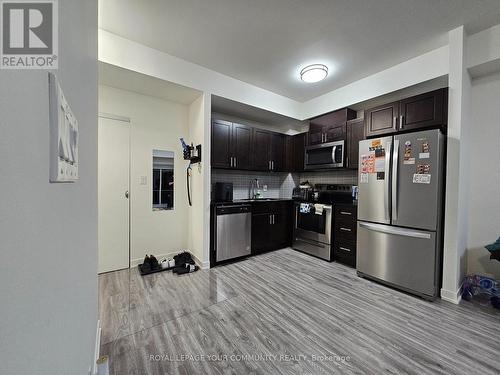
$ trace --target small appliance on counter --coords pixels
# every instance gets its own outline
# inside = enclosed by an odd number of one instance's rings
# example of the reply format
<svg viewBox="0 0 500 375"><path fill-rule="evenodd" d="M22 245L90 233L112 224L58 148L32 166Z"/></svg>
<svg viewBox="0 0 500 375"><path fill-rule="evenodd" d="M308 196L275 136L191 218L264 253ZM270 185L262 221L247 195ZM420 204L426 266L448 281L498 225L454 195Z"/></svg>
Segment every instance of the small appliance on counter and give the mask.
<svg viewBox="0 0 500 375"><path fill-rule="evenodd" d="M232 202L233 200L233 183L223 182L217 182L215 183L214 192L214 201L217 202Z"/></svg>
<svg viewBox="0 0 500 375"><path fill-rule="evenodd" d="M306 199L297 199L294 197L295 202L294 207L294 230L292 248L329 261L333 261L333 205L340 203L352 203L353 199L353 188L351 185L329 184L316 184L313 191L312 186Z"/></svg>
<svg viewBox="0 0 500 375"><path fill-rule="evenodd" d="M305 201L309 200L312 195L313 191L313 188L309 181L304 181L306 182L302 182L297 186L293 189L292 195L292 199L295 200L301 201Z"/></svg>

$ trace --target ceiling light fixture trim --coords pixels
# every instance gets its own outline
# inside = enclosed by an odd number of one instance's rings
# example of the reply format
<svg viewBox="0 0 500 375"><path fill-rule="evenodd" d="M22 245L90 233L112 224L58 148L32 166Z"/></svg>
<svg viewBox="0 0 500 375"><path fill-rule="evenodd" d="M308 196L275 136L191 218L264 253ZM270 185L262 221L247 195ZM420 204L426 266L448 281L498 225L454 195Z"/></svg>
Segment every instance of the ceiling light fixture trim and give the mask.
<svg viewBox="0 0 500 375"><path fill-rule="evenodd" d="M313 83L318 82L326 78L328 74L328 67L323 64L313 64L305 67L300 71L300 77L302 81L309 83Z"/></svg>

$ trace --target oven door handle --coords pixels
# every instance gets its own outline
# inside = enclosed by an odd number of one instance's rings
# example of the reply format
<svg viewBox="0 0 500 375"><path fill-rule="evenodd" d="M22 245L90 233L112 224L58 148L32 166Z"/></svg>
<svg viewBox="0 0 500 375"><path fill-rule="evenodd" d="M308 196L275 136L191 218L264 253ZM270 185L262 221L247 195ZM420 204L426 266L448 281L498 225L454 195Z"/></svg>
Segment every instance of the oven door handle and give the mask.
<svg viewBox="0 0 500 375"><path fill-rule="evenodd" d="M332 163L335 163L333 164L337 163L336 158L336 150L337 146L336 145L332 147Z"/></svg>

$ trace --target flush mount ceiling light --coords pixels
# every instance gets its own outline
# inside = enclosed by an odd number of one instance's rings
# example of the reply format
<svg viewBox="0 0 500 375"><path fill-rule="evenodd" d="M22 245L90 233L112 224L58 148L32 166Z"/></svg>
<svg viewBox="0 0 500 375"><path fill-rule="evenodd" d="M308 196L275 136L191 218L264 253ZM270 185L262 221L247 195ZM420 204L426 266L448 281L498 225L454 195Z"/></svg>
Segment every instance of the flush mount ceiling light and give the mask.
<svg viewBox="0 0 500 375"><path fill-rule="evenodd" d="M328 74L328 67L322 64L313 64L305 67L300 71L300 76L302 81L309 83L313 83L318 82L326 78Z"/></svg>

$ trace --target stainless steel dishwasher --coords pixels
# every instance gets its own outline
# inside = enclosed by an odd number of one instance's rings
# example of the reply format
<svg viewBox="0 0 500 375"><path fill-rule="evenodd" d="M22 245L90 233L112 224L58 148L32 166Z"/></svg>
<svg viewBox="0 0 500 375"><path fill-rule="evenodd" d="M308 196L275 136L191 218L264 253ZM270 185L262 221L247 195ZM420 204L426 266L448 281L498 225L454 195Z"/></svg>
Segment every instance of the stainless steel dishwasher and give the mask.
<svg viewBox="0 0 500 375"><path fill-rule="evenodd" d="M218 262L248 255L251 253L251 205L235 205L231 206L221 206L216 208L216 261Z"/></svg>

